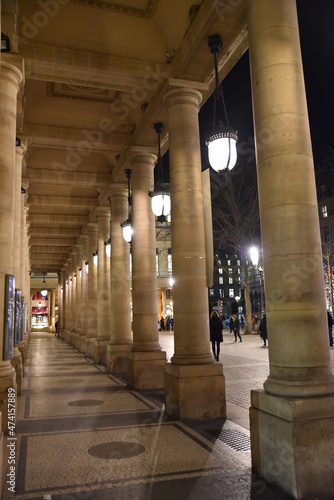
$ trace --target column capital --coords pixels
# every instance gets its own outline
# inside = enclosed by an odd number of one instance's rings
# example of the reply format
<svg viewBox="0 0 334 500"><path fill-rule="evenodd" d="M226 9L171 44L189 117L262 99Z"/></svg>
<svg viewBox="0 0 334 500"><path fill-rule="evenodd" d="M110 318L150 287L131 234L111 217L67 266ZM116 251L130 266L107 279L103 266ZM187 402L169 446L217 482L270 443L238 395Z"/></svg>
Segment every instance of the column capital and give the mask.
<svg viewBox="0 0 334 500"><path fill-rule="evenodd" d="M149 148L151 147L139 146L131 146L128 151L127 155L127 159L131 164L136 163L141 163L143 162L148 163L153 165L157 162L157 157L155 153L155 149Z"/></svg>
<svg viewBox="0 0 334 500"><path fill-rule="evenodd" d="M108 205L104 205L96 207L96 214L98 218L101 217L109 217L110 219L111 213L110 206Z"/></svg>
<svg viewBox="0 0 334 500"><path fill-rule="evenodd" d="M202 101L202 94L197 90L190 88L181 87L174 89L168 90L163 97L163 103L169 107L176 105L183 104L191 104L199 110L199 107Z"/></svg>
<svg viewBox="0 0 334 500"><path fill-rule="evenodd" d="M1 73L2 77L6 77L16 85L18 90L21 84L24 84L24 60L21 56L13 54L4 54L4 52L1 56L0 67L1 65Z"/></svg>

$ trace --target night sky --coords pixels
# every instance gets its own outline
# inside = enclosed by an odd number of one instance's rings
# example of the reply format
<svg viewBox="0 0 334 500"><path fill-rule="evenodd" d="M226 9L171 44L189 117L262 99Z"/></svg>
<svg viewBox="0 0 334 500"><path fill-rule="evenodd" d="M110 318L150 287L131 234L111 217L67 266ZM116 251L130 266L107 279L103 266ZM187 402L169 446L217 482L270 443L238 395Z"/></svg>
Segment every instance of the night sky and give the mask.
<svg viewBox="0 0 334 500"><path fill-rule="evenodd" d="M308 107L313 151L315 164L319 162L330 146L334 148L334 5L334 0L297 0L300 35ZM231 126L238 130L238 143L239 159L243 155L246 160L255 161L254 150L254 139L251 98L249 60L248 51L223 81L223 87L228 116ZM213 114L213 101L211 97L201 110L199 118L201 134L203 169L207 167L207 153L204 141L205 130L209 132Z"/></svg>

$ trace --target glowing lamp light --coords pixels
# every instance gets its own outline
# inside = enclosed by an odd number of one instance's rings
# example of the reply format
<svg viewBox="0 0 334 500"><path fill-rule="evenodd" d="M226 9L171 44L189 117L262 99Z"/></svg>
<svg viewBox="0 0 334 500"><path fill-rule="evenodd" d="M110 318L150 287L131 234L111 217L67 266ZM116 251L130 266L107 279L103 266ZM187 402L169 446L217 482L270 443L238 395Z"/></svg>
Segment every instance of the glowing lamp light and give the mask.
<svg viewBox="0 0 334 500"><path fill-rule="evenodd" d="M251 247L249 251L249 254L253 265L256 266L258 265L259 259L259 252L257 248L255 247Z"/></svg>
<svg viewBox="0 0 334 500"><path fill-rule="evenodd" d="M172 288L174 283L174 279L171 277L170 276L169 283L170 287Z"/></svg>
<svg viewBox="0 0 334 500"><path fill-rule="evenodd" d="M217 131L213 134L207 139L206 144L208 147L208 156L211 167L217 172L226 169L231 170L235 166L237 159L237 136L235 132L226 129L223 131Z"/></svg>
<svg viewBox="0 0 334 500"><path fill-rule="evenodd" d="M81 279L82 276L82 268L79 268L79 273Z"/></svg>
<svg viewBox="0 0 334 500"><path fill-rule="evenodd" d="M133 230L131 224L131 219L128 219L122 223L121 226L123 230L123 237L126 242L130 243L132 238Z"/></svg>
<svg viewBox="0 0 334 500"><path fill-rule="evenodd" d="M171 207L170 195L168 193L162 192L154 192L154 191L149 193L152 199L151 200L151 204L153 213L158 217L161 216L165 216L169 215Z"/></svg>
<svg viewBox="0 0 334 500"><path fill-rule="evenodd" d="M88 275L89 269L89 265L87 260L85 263L85 270Z"/></svg>
<svg viewBox="0 0 334 500"><path fill-rule="evenodd" d="M98 266L98 251L97 251L93 253L93 262L96 267Z"/></svg>
<svg viewBox="0 0 334 500"><path fill-rule="evenodd" d="M110 237L105 243L104 241L106 254L110 259L111 255L111 242Z"/></svg>

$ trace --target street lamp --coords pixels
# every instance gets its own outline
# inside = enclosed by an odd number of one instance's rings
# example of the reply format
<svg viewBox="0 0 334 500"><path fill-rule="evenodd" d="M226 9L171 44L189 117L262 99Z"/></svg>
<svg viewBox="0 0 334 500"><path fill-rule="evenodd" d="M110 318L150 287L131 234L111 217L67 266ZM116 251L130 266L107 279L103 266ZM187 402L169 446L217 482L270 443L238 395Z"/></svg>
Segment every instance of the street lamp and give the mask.
<svg viewBox="0 0 334 500"><path fill-rule="evenodd" d="M215 73L214 107L213 126L211 134L207 137L206 144L208 148L208 152L209 162L212 168L217 171L226 170L224 169L230 170L235 166L237 159L237 132L230 127L223 94L223 90L219 83L218 65L217 56L223 44L219 34L216 34L209 37L208 45L214 55ZM222 104L225 117L225 126L220 119L217 126L216 110L219 99L221 99Z"/></svg>
<svg viewBox="0 0 334 500"><path fill-rule="evenodd" d="M162 223L166 221L166 216L170 214L171 204L169 190L164 186L163 179L163 172L161 154L161 148L160 139L161 133L163 129L163 123L159 122L154 123L154 128L158 135L158 154L157 173L158 173L156 185L155 185L153 190L148 193L151 198L151 205L154 215L158 217L158 220Z"/></svg>
<svg viewBox="0 0 334 500"><path fill-rule="evenodd" d="M256 270L257 270L259 278L260 284L260 309L259 307L261 314L263 311L263 281L262 277L263 271L263 267L259 266L259 252L257 248L255 247L251 247L249 251L249 254L253 265Z"/></svg>
<svg viewBox="0 0 334 500"><path fill-rule="evenodd" d="M126 242L130 243L132 238L133 231L132 226L132 221L130 208L132 203L131 190L130 185L131 173L131 169L126 169L125 171L128 181L128 207L129 211L128 213L128 217L124 222L120 224L123 230L123 237Z"/></svg>

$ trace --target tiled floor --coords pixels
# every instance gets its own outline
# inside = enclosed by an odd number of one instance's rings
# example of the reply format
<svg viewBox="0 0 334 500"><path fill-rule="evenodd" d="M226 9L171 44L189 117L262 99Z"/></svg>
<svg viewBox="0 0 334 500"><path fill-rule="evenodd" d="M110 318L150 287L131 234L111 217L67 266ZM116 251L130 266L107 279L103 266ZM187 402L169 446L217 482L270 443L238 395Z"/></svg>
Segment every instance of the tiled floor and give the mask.
<svg viewBox="0 0 334 500"><path fill-rule="evenodd" d="M3 499L91 500L105 499L114 500L195 500L210 499L239 500L246 499L277 500L282 498L262 481L252 480L250 466L249 433L247 425L241 426L237 423L244 421L248 412L250 387L261 387L268 370L267 351L258 349L257 339L252 336L242 344L235 346L227 338L221 353L226 379L229 420L189 426L170 419L164 414L163 391L128 391L124 380L111 375L53 335L32 333L22 393L19 398L18 419L16 426L16 495L5 489ZM161 334L161 343L169 359L172 354L173 334Z"/></svg>

